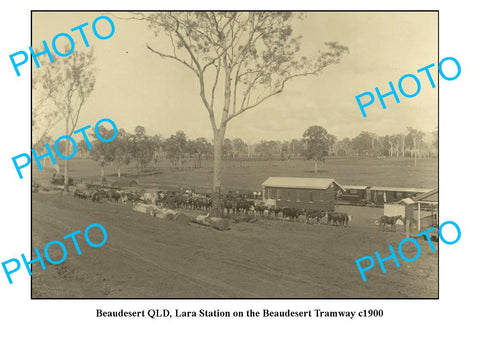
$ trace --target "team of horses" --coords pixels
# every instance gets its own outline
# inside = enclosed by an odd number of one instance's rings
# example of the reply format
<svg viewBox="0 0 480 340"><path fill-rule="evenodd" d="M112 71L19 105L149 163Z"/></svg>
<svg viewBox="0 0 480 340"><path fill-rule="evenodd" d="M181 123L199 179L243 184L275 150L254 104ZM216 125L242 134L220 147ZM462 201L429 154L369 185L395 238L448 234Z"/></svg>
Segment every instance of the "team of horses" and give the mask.
<svg viewBox="0 0 480 340"><path fill-rule="evenodd" d="M285 219L307 223L322 223L322 219L326 224L347 227L351 217L346 213L313 209L307 209L291 207L284 207L266 206L262 201L250 199L248 195L244 194L239 194L229 193L221 196L221 208L225 216L232 216L247 215L259 217ZM106 200L111 202L127 204L127 202L152 204L173 209L183 209L211 211L213 199L211 195L207 194L196 193L188 190L182 192L174 191L168 191L146 192L140 193L133 191L97 187L84 190L76 189L74 192L74 197L96 201Z"/></svg>
<svg viewBox="0 0 480 340"><path fill-rule="evenodd" d="M322 223L322 219L328 225L344 226L347 227L351 217L348 213L289 207L283 207L267 206L261 201L249 199L247 195L243 194L235 194L229 193L221 196L221 208L226 216L250 215L263 217L285 219L307 223ZM152 204L173 209L179 209L177 208L196 210L211 211L212 207L212 195L197 193L187 190L183 192L170 191L146 192L140 193L133 191L99 188L84 190L76 189L73 196L85 199L90 199L94 201L107 200L111 202L127 204L127 202ZM387 216L383 215L378 221L382 232L386 231L388 226L389 231L396 231L396 224L398 220L404 221L403 216Z"/></svg>

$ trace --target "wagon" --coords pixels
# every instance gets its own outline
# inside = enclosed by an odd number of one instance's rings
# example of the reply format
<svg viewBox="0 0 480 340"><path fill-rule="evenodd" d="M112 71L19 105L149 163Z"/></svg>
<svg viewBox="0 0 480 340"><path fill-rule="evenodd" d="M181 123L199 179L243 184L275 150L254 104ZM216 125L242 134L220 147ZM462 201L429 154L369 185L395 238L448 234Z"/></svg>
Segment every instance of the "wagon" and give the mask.
<svg viewBox="0 0 480 340"><path fill-rule="evenodd" d="M386 203L396 202L406 198L411 198L417 195L427 193L432 189L416 188L390 187L376 187L352 185L344 185L345 191L337 198L337 202L341 204L376 206L382 206Z"/></svg>
<svg viewBox="0 0 480 340"><path fill-rule="evenodd" d="M55 185L64 185L65 179L64 175L60 175L54 174L50 181L50 184ZM73 178L69 177L68 182L69 185L73 185Z"/></svg>

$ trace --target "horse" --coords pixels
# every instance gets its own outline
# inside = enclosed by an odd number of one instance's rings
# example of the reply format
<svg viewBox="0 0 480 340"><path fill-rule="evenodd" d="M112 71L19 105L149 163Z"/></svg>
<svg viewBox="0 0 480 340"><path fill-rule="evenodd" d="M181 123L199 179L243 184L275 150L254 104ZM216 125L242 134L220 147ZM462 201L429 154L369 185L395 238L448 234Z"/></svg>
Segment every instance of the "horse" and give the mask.
<svg viewBox="0 0 480 340"><path fill-rule="evenodd" d="M403 219L401 215L395 216L388 216L382 215L379 221L382 227L382 232L385 231L385 225L388 224L392 227L393 227L394 231L396 231L396 223L399 219L403 221Z"/></svg>

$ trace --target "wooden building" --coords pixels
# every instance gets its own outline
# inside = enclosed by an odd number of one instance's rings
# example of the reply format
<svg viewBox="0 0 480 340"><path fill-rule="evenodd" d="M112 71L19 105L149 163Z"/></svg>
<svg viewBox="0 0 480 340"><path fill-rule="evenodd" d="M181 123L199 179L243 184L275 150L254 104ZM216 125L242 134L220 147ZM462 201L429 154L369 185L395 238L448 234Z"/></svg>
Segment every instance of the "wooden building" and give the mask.
<svg viewBox="0 0 480 340"><path fill-rule="evenodd" d="M429 228L434 227L438 228L438 210L439 192L438 188L436 188L423 194L418 195L414 199L416 205L417 225L418 231Z"/></svg>
<svg viewBox="0 0 480 340"><path fill-rule="evenodd" d="M437 188L410 198L405 198L397 202L389 203L384 203L384 216L402 216L407 224L406 233L408 238L411 232L415 231L415 233L433 227L438 228L438 188Z"/></svg>
<svg viewBox="0 0 480 340"><path fill-rule="evenodd" d="M333 179L325 178L312 178L290 177L270 177L262 184L264 201L267 206L286 207L291 207L309 209L314 209L326 211L333 211L335 207L335 202L338 191L345 192L345 189Z"/></svg>
<svg viewBox="0 0 480 340"><path fill-rule="evenodd" d="M414 219L413 213L413 209L415 205L415 201L411 198L405 198L397 202L387 203L384 204L384 216L402 216L402 218L406 218L412 220Z"/></svg>

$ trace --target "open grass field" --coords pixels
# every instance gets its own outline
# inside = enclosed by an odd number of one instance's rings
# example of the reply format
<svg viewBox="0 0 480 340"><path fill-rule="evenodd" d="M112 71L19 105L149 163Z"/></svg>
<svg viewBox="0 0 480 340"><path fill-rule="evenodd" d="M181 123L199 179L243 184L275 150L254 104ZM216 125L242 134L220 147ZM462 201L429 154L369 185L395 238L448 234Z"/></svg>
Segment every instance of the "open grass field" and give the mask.
<svg viewBox="0 0 480 340"><path fill-rule="evenodd" d="M33 264L32 291L33 298L52 297L95 297L102 298L125 297L175 298L182 297L208 297L219 298L234 297L257 298L271 297L322 298L346 297L357 298L400 298L411 297L438 298L438 252L432 253L426 240L418 239L423 252L417 261L408 263L400 259L401 266L397 269L392 260L386 262L387 273L382 273L378 265L366 273L368 281L363 283L355 263L355 259L378 252L388 257L388 244L396 248L404 236L403 232L380 232L373 221L381 215L381 208L340 207L339 211L347 209L354 217L350 228L263 219L253 223L244 222L233 224L231 230L222 232L198 225L182 225L134 211L128 206L104 202L100 203L74 198L67 195L33 193L33 245L42 251L45 244L53 240L62 240L63 236L77 230L83 231L77 238L83 255L78 255L71 241L65 241L68 251L67 261L59 265L48 264L44 272L38 264ZM101 223L109 233L107 243L99 248L90 248L83 237L83 232L90 223ZM52 246L50 256L57 260L61 257L60 250ZM404 247L405 256L414 257L414 248ZM101 232L91 236L93 242L100 242Z"/></svg>
<svg viewBox="0 0 480 340"><path fill-rule="evenodd" d="M313 173L313 161L297 160L282 161L276 160L271 162L259 160L246 161L224 161L223 183L224 189L239 190L261 190L261 185L269 176L316 177L335 178L340 184L351 185L385 186L426 188L435 188L438 184L438 159L418 159L416 169L412 158L386 158L382 159L362 158L330 158L324 163L320 163L318 174ZM168 161L162 161L154 168L146 169L157 174L146 176L136 176L136 170L132 167L124 169L124 173L130 178L136 178L141 185L157 187L176 187L180 186L205 191L211 190L212 174L212 166L211 161L205 161L202 168L196 169L188 166L182 170L172 169ZM76 180L81 178L100 179L100 169L97 163L89 159L73 159L71 163L71 176ZM41 172L34 166L33 174L35 180L49 180L53 173L54 169L47 169ZM115 167L107 166L104 173L111 182L117 180Z"/></svg>

